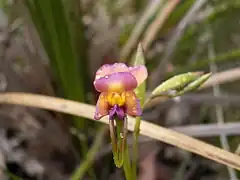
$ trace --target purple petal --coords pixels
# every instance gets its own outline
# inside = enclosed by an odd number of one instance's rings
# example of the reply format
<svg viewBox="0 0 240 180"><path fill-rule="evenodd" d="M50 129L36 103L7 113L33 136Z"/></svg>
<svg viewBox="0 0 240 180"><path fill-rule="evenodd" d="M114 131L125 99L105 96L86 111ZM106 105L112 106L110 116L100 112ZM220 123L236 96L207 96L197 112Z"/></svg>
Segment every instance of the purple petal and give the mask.
<svg viewBox="0 0 240 180"><path fill-rule="evenodd" d="M139 65L141 66L131 67L129 69L130 71L128 72L132 73L132 74L136 79L138 83L138 85L140 84L147 78L148 74L146 67L143 65Z"/></svg>
<svg viewBox="0 0 240 180"><path fill-rule="evenodd" d="M140 102L137 98L135 93L132 91L127 91L129 92L124 92L125 100L126 113L132 116L141 116L142 112L141 105L140 107Z"/></svg>
<svg viewBox="0 0 240 180"><path fill-rule="evenodd" d="M116 105L114 105L109 111L109 119L112 120L113 120L117 110L118 106Z"/></svg>
<svg viewBox="0 0 240 180"><path fill-rule="evenodd" d="M126 115L123 109L124 108L119 107L116 112L118 117L120 120L124 120L124 119Z"/></svg>
<svg viewBox="0 0 240 180"><path fill-rule="evenodd" d="M102 117L107 115L108 113L108 108L109 108L107 100L107 94L105 93L101 93L99 97L96 105L96 109L94 117L95 120L98 120L102 118Z"/></svg>
<svg viewBox="0 0 240 180"><path fill-rule="evenodd" d="M108 75L119 72L125 72L129 71L128 67L123 63L115 63L113 64L106 64L100 67L96 73L95 80L96 80L105 76Z"/></svg>
<svg viewBox="0 0 240 180"><path fill-rule="evenodd" d="M137 81L136 79L131 73L127 72L118 72L120 73L115 73L101 78L94 81L94 85L96 90L100 92L118 92L129 91L135 89L137 86Z"/></svg>
<svg viewBox="0 0 240 180"><path fill-rule="evenodd" d="M114 119L117 114L117 118L121 120L125 120L123 119L127 116L126 115L123 109L124 108L122 108L117 105L115 105L110 109L109 114L109 118L110 120L114 120Z"/></svg>

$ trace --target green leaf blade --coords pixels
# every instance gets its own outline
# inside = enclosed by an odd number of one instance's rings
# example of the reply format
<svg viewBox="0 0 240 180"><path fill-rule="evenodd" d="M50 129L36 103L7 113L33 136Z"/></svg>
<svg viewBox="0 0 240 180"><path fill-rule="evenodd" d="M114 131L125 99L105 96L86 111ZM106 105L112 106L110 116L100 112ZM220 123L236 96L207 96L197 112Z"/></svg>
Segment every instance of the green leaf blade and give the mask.
<svg viewBox="0 0 240 180"><path fill-rule="evenodd" d="M134 57L132 65L134 66L145 65L145 59L142 45L143 44L139 43L136 54L135 59ZM145 81L139 85L135 90L135 92L137 96L140 100L140 103L142 107L143 107L143 106L145 99L146 85L146 81Z"/></svg>

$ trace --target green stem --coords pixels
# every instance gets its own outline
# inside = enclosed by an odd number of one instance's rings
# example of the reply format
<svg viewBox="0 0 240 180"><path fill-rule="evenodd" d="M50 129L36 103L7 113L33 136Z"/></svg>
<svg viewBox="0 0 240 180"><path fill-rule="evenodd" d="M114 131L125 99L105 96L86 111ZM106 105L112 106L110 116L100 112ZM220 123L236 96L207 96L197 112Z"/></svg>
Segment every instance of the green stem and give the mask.
<svg viewBox="0 0 240 180"><path fill-rule="evenodd" d="M115 158L116 156L118 157L117 153L118 151L118 149L116 137L116 133L115 129L114 122L113 120L109 120L109 127L111 140L112 148L113 156L115 164L115 165L118 164L118 161L116 162ZM118 158L116 159L118 160Z"/></svg>
<svg viewBox="0 0 240 180"><path fill-rule="evenodd" d="M86 157L87 156L88 148L87 139L86 138L82 138L80 142L81 154L84 156L82 157ZM96 180L97 179L95 174L93 168L89 167L91 168L88 168L88 172L89 176L93 179L91 180Z"/></svg>
<svg viewBox="0 0 240 180"><path fill-rule="evenodd" d="M113 156L115 164L118 168L121 168L123 164L124 158L124 146L125 136L123 136L124 121L117 119L115 119L116 124L116 128L117 132L115 131L114 122L113 120L110 120L110 133L112 144L112 148Z"/></svg>
<svg viewBox="0 0 240 180"><path fill-rule="evenodd" d="M126 117L124 124L124 138L125 136L124 141L125 145L124 146L124 160L123 167L125 175L127 180L134 180L132 179L133 177L131 165L131 161L129 155L129 150L127 142L127 119Z"/></svg>
<svg viewBox="0 0 240 180"><path fill-rule="evenodd" d="M101 145L103 141L106 128L104 125L99 131L96 136L95 140L91 148L88 152L85 160L81 165L74 173L71 178L71 180L78 180L83 179L84 176L91 166L93 164L94 160L95 157L98 152Z"/></svg>
<svg viewBox="0 0 240 180"><path fill-rule="evenodd" d="M137 180L137 168L138 152L138 138L140 133L141 117L136 117L136 121L133 134L133 154L132 171L132 178L133 180ZM141 106L143 110L145 106L150 100L150 98L147 98L146 101L144 96L142 99ZM144 94L143 92L142 94Z"/></svg>
<svg viewBox="0 0 240 180"><path fill-rule="evenodd" d="M129 151L127 143L126 146L124 153L124 160L123 167L126 179L127 180L133 180L133 175L135 175L131 172L133 172L131 168L131 162L130 164L131 160L130 162Z"/></svg>
<svg viewBox="0 0 240 180"><path fill-rule="evenodd" d="M116 125L116 133L115 130L114 125L114 121L110 120L110 133L112 144L112 149L113 153L115 165L119 168L120 168L123 166L124 173L127 180L132 180L132 175L131 166L128 148L126 140L127 138L127 118L123 120L115 119Z"/></svg>
<svg viewBox="0 0 240 180"><path fill-rule="evenodd" d="M133 147L133 154L134 158L133 156L132 168L133 176L133 180L136 180L137 178L137 167L138 151L138 138L140 130L141 118L139 117L136 118L136 122L135 124L133 136L134 140Z"/></svg>

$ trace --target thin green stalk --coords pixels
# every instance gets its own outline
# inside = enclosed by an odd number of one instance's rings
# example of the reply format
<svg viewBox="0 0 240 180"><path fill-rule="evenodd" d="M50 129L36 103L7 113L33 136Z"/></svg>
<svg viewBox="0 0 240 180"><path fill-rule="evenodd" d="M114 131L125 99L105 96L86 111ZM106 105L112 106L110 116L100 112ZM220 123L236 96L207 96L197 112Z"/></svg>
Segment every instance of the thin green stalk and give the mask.
<svg viewBox="0 0 240 180"><path fill-rule="evenodd" d="M127 133L128 131L127 126L128 120L126 117L124 127L124 138L125 136L124 141L125 145L124 146L124 160L123 167L125 175L127 180L132 180L133 177L131 165L131 160L129 156L129 150L127 140Z"/></svg>
<svg viewBox="0 0 240 180"><path fill-rule="evenodd" d="M135 180L137 179L137 169L138 151L138 138L140 131L141 117L137 117L134 129L133 136L134 141L133 144L133 153L132 170L132 179ZM137 66L140 65L145 65L145 61L143 49L141 43L139 43L136 54L135 58L133 60L133 65ZM143 109L145 100L146 84L146 82L144 82L138 86L135 90L135 92L137 96L140 101L141 108Z"/></svg>
<svg viewBox="0 0 240 180"><path fill-rule="evenodd" d="M106 131L106 126L102 126L96 136L95 140L91 148L88 152L85 160L81 165L74 173L71 178L71 180L79 180L83 179L84 176L89 169L93 163L97 153L98 153L100 147L104 139L105 129Z"/></svg>
<svg viewBox="0 0 240 180"><path fill-rule="evenodd" d="M132 178L133 180L137 180L137 168L138 152L138 138L140 133L141 117L136 117L136 121L133 133L133 153L132 170ZM150 98L147 98L145 101L145 96L143 99L142 97L141 106L143 110L146 103L147 104L148 101L150 101ZM145 84L143 85L145 86ZM143 88L145 89L145 87Z"/></svg>
<svg viewBox="0 0 240 180"><path fill-rule="evenodd" d="M132 176L131 163L129 155L129 152L127 144L127 118L124 120L115 119L116 125L116 134L117 138L111 137L112 141L113 148L114 160L117 167L122 167L123 164L123 169L127 180L132 180ZM112 129L111 136L115 135L115 133L113 129ZM114 122L110 120L110 123ZM112 126L110 128L112 127L113 128L113 123Z"/></svg>
<svg viewBox="0 0 240 180"><path fill-rule="evenodd" d="M133 175L134 175L132 170L130 160L129 153L129 149L127 144L126 142L126 147L124 153L124 160L123 167L126 179L127 180L133 180Z"/></svg>
<svg viewBox="0 0 240 180"><path fill-rule="evenodd" d="M182 161L176 173L175 174L174 179L172 180L180 180L184 179L184 174L185 176L187 166L191 160L190 155L190 153L187 153L187 158Z"/></svg>
<svg viewBox="0 0 240 180"><path fill-rule="evenodd" d="M141 117L136 117L136 121L133 133L133 152L132 169L132 178L133 180L137 180L137 171L138 155L138 138L140 133ZM144 106L145 96L142 96L141 101L141 106L143 110ZM141 85L144 86L144 91L142 92L145 92L145 83Z"/></svg>
<svg viewBox="0 0 240 180"><path fill-rule="evenodd" d="M87 139L85 138L81 140L80 143L81 152L80 152L83 156L84 157L88 156L87 155L88 149ZM91 180L96 180L97 179L95 174L93 168L89 167L91 168L88 168L88 172L89 176L93 179Z"/></svg>
<svg viewBox="0 0 240 180"><path fill-rule="evenodd" d="M115 155L118 155L114 157L117 158L120 166L121 166L124 160L124 152L125 148L124 143L125 139L123 138L123 134L124 122L122 120L116 119L115 122L116 120L116 124L117 134L116 132L117 138L117 154Z"/></svg>
<svg viewBox="0 0 240 180"><path fill-rule="evenodd" d="M132 164L133 174L133 180L137 180L137 168L138 152L138 140L140 129L141 119L142 118L138 117L137 116L136 121L133 134L134 141L133 144L133 160Z"/></svg>

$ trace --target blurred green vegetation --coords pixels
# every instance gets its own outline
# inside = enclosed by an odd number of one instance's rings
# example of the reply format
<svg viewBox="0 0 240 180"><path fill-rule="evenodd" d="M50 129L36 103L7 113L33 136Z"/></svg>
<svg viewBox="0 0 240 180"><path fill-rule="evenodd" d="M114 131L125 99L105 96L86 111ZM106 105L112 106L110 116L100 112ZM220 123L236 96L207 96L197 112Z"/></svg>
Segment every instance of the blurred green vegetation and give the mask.
<svg viewBox="0 0 240 180"><path fill-rule="evenodd" d="M89 87L85 81L88 75L86 72L87 67L86 60L86 52L83 47L85 47L85 42L83 38L84 33L81 18L76 21L76 17L78 12L74 12L73 15L75 21L72 24L69 19L69 11L72 9L66 9L65 2L57 0L42 1L34 0L25 0L26 4L31 15L33 21L39 34L41 41L46 51L50 61L52 70L54 71L54 74L57 81L62 87L58 89L60 94L67 98L78 101L83 102L85 101L86 87ZM84 128L84 119L75 118L74 124L79 128ZM74 7L79 7L76 5L71 5ZM82 47L81 51L77 50Z"/></svg>

